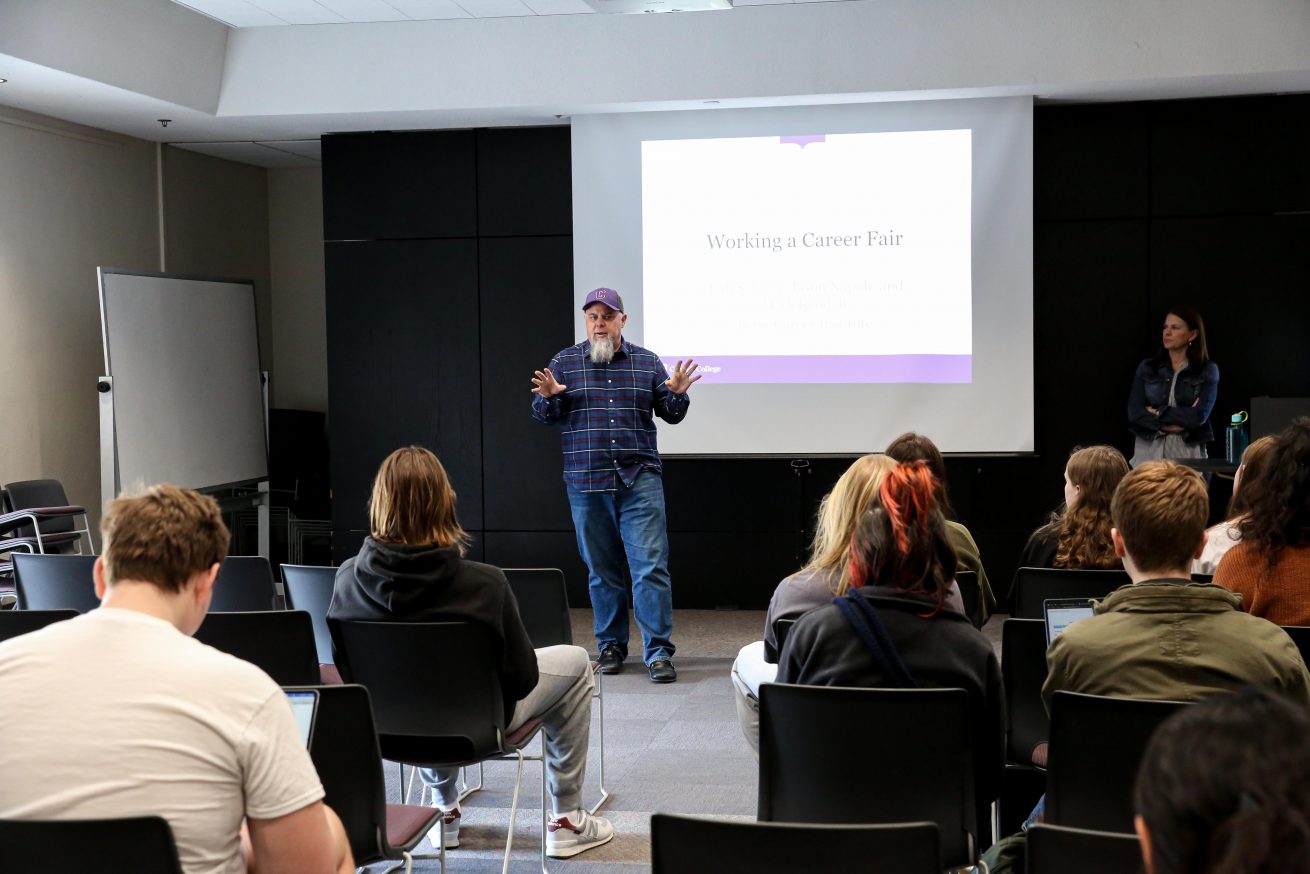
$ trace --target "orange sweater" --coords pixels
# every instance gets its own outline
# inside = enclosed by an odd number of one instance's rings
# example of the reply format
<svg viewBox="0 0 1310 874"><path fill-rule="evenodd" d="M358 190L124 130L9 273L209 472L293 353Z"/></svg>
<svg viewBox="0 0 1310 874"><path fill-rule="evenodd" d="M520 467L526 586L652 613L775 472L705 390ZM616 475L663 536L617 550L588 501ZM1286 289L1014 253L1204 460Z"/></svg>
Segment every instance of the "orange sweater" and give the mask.
<svg viewBox="0 0 1310 874"><path fill-rule="evenodd" d="M1221 560L1216 570L1213 582L1243 596L1242 610L1280 625L1310 626L1310 546L1284 547L1275 566L1269 567L1264 552L1252 544L1244 542L1236 545Z"/></svg>

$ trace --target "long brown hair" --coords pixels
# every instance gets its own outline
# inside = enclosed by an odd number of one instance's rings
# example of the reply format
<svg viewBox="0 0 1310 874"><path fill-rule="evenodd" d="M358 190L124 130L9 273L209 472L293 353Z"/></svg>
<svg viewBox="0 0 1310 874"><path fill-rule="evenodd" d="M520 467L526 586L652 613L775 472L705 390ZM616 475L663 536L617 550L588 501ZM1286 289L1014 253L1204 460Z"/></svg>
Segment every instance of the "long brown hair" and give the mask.
<svg viewBox="0 0 1310 874"><path fill-rule="evenodd" d="M369 505L371 534L376 541L412 545L431 544L444 547L457 546L462 556L469 539L459 523L455 513L456 496L444 467L433 453L422 447L410 446L393 451L382 463L375 478Z"/></svg>
<svg viewBox="0 0 1310 874"><path fill-rule="evenodd" d="M1300 417L1278 435L1268 463L1268 473L1264 481L1251 497L1249 513L1239 523L1242 542L1251 544L1264 554L1271 567L1279 561L1283 547L1310 544L1310 417Z"/></svg>
<svg viewBox="0 0 1310 874"><path fill-rule="evenodd" d="M1111 499L1118 484L1129 471L1129 464L1119 450L1107 445L1098 445L1074 450L1065 469L1070 482L1080 487L1078 501L1053 517L1046 530L1059 533L1053 566L1059 568L1108 569L1121 567L1121 561L1115 554L1110 532L1112 526L1110 510Z"/></svg>
<svg viewBox="0 0 1310 874"><path fill-rule="evenodd" d="M1265 486L1263 480L1272 469L1273 451L1277 438L1271 435L1254 440L1246 449L1241 460L1241 475L1239 487L1232 494L1228 508L1227 519L1231 521L1248 514L1255 498Z"/></svg>
<svg viewBox="0 0 1310 874"><path fill-rule="evenodd" d="M867 455L858 459L844 472L828 495L824 497L819 507L815 532L809 559L805 570L841 570L833 588L834 595L844 595L850 585L849 551L851 542L864 513L877 496L884 474L897 463L886 455Z"/></svg>
<svg viewBox="0 0 1310 874"><path fill-rule="evenodd" d="M863 515L862 523L851 544L851 586L858 588L867 585L891 586L905 591L930 594L936 602L934 613L942 608L957 569L957 556L948 539L945 519L937 499L936 483L928 465L923 462L901 463L884 475L877 502Z"/></svg>

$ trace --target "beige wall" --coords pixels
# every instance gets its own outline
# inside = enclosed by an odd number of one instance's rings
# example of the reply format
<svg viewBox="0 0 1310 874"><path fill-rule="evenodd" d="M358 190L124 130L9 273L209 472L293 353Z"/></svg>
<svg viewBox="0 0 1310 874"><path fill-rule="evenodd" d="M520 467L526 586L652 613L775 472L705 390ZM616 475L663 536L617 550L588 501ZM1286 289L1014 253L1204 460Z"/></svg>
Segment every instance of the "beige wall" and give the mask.
<svg viewBox="0 0 1310 874"><path fill-rule="evenodd" d="M96 525L100 508L98 404L95 383L104 370L96 266L254 279L257 287L261 351L266 367L273 368L272 292L270 283L268 171L166 147L162 150L164 258L161 265L158 166L154 144L7 108L0 108L0 351L6 366L0 385L0 410L4 410L5 434L0 443L0 482L39 478L59 478L72 502L88 505ZM321 232L313 247L321 263Z"/></svg>
<svg viewBox="0 0 1310 874"><path fill-rule="evenodd" d="M0 403L5 425L0 445L0 482L39 478L61 479L71 501L97 511L100 504L97 378L104 370L96 266L157 270L159 266L156 216L155 151L153 144L0 107L0 309L0 352L6 365L0 384Z"/></svg>
<svg viewBox="0 0 1310 874"><path fill-rule="evenodd" d="M272 285L272 340L277 366L272 378L272 406L326 412L328 399L321 171L317 168L277 169L268 171L269 242Z"/></svg>

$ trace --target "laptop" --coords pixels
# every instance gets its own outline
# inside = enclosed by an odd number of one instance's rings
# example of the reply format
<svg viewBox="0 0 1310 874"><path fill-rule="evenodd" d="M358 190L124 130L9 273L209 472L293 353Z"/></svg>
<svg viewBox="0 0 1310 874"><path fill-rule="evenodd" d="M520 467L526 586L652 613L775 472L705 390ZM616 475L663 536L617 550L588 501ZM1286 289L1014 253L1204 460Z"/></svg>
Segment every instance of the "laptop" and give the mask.
<svg viewBox="0 0 1310 874"><path fill-rule="evenodd" d="M318 701L318 692L311 690L286 691L286 692L301 739L307 750L311 742Z"/></svg>
<svg viewBox="0 0 1310 874"><path fill-rule="evenodd" d="M1046 640L1048 647L1053 640L1071 624L1094 615L1091 598L1071 598L1067 599L1049 599L1042 602L1046 628Z"/></svg>

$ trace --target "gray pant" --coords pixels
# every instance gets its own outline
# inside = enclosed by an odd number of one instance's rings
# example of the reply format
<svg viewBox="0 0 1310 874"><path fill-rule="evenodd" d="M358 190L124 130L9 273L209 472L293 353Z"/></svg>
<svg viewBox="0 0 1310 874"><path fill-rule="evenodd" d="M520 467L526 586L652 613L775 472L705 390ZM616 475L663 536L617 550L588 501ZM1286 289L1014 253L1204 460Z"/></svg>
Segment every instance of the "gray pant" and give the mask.
<svg viewBox="0 0 1310 874"><path fill-rule="evenodd" d="M542 719L548 790L552 798L553 812L557 814L573 811L581 807L581 791L585 776L592 697L594 682L589 655L583 648L574 646L554 646L536 650L539 673L538 684L514 706L514 713L505 733L511 733L533 718ZM457 779L460 769L454 768L420 769L420 775L426 785L434 791L438 805L447 810L456 806L458 797Z"/></svg>

